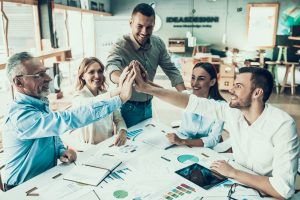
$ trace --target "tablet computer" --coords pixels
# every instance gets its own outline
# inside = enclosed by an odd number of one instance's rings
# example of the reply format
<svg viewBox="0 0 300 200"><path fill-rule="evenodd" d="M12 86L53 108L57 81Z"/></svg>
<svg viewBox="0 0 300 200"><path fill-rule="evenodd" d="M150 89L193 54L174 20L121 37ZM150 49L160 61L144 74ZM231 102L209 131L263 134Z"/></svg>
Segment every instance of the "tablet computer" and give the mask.
<svg viewBox="0 0 300 200"><path fill-rule="evenodd" d="M174 172L192 182L197 185L207 190L227 180L227 178L221 175L216 173L209 169L198 164L199 163L195 163L191 165L176 171Z"/></svg>

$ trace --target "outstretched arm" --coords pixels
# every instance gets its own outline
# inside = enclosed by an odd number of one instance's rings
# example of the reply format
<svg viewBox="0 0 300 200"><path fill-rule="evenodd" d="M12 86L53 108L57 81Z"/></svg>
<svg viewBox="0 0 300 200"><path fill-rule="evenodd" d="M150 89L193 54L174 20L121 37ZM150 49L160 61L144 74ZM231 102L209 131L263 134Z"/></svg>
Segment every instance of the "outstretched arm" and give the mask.
<svg viewBox="0 0 300 200"><path fill-rule="evenodd" d="M137 67L132 68L134 69L136 73L135 84L136 82L135 89L139 92L141 92L149 94L157 97L164 101L165 101L178 107L185 108L187 107L189 99L189 95L170 90L162 88L155 87L145 82L142 77L140 69Z"/></svg>

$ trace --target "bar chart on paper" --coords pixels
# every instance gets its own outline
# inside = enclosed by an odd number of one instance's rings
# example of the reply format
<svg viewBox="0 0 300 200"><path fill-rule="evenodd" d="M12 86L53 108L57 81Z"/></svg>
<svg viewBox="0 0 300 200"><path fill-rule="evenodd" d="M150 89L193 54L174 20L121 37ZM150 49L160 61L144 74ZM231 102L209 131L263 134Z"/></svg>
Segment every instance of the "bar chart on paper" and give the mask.
<svg viewBox="0 0 300 200"><path fill-rule="evenodd" d="M132 171L130 168L126 167L124 168L115 170L100 183L100 187L104 188L106 185L114 181L124 181L129 174L133 172Z"/></svg>
<svg viewBox="0 0 300 200"><path fill-rule="evenodd" d="M134 141L137 136L141 133L142 133L143 129L138 129L136 130L130 131L127 133L127 137L128 137L132 140Z"/></svg>

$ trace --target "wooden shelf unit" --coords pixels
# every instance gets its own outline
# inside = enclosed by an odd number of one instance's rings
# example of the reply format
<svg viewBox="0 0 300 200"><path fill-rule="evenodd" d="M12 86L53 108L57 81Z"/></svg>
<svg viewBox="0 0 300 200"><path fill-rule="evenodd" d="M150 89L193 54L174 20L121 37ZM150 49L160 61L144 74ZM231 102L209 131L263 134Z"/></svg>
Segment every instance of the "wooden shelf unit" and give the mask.
<svg viewBox="0 0 300 200"><path fill-rule="evenodd" d="M91 10L82 9L77 7L73 7L59 4L54 4L54 9L68 10L81 12L84 13L89 13L102 16L112 16L112 14L108 12L103 12Z"/></svg>
<svg viewBox="0 0 300 200"><path fill-rule="evenodd" d="M55 50L47 51L43 51L36 55L33 55L33 56L41 59L42 60L55 57L56 59L56 61L65 61L70 58L72 58L71 50L69 49L53 49ZM5 69L6 65L6 63L0 63L0 70Z"/></svg>
<svg viewBox="0 0 300 200"><path fill-rule="evenodd" d="M168 45L168 50L173 53L185 53L186 49L186 39L184 38L169 38Z"/></svg>

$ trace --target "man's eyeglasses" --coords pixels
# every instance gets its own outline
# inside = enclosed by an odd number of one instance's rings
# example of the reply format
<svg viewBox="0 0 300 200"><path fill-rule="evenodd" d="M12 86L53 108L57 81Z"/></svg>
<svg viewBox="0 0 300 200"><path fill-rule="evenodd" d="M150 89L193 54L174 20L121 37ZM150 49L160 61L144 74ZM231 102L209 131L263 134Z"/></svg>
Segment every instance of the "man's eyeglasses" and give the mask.
<svg viewBox="0 0 300 200"><path fill-rule="evenodd" d="M231 196L235 193L236 190L236 187L239 186L246 188L255 190L257 193L258 191L258 193L261 198L268 197L268 195L265 195L260 192L260 191L248 186L237 183L233 183L235 184L232 184L230 190L229 189L228 194L227 196L229 200L239 200Z"/></svg>
<svg viewBox="0 0 300 200"><path fill-rule="evenodd" d="M46 70L38 72L39 73L33 74L28 74L18 75L15 77L32 77L36 79L40 79L46 77L48 75L47 72L49 69L47 68Z"/></svg>

